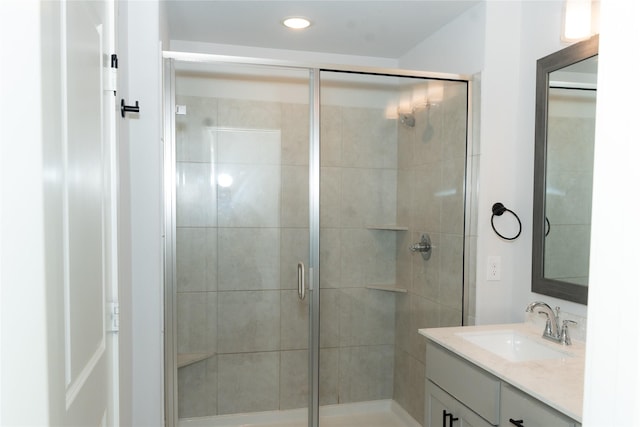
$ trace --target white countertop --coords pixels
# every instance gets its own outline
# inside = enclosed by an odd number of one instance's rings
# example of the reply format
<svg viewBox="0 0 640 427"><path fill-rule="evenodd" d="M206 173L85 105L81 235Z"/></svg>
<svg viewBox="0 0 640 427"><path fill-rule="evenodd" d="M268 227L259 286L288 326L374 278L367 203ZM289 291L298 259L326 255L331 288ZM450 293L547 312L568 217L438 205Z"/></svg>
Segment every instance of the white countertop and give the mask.
<svg viewBox="0 0 640 427"><path fill-rule="evenodd" d="M472 326L420 329L418 333L467 360L578 422L582 420L585 357L585 343L574 339L571 346L563 346L541 338L542 330L539 326L528 323ZM549 347L560 350L568 354L567 358L513 362L509 361L470 342L457 334L464 332L498 331L499 330L511 330L516 331Z"/></svg>

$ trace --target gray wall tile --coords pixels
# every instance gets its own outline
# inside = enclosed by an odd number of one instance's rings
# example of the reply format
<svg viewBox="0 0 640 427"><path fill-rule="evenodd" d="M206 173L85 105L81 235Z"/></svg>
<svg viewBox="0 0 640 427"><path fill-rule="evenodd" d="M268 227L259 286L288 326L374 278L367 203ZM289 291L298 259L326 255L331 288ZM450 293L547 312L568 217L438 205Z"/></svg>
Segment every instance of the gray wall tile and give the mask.
<svg viewBox="0 0 640 427"><path fill-rule="evenodd" d="M209 98L177 95L175 104L187 106L187 115L176 115L176 157L178 162L204 162L213 163L216 157L215 152L215 135L209 131L217 126L217 107L218 103L217 99Z"/></svg>
<svg viewBox="0 0 640 427"><path fill-rule="evenodd" d="M219 353L254 352L279 350L280 346L280 291L231 291L231 292L218 292L218 313L220 321L218 327L218 341L217 346Z"/></svg>
<svg viewBox="0 0 640 427"><path fill-rule="evenodd" d="M279 352L270 352L266 353L253 353L218 355L218 414L224 414L276 410L279 406L279 399L280 359Z"/></svg>
<svg viewBox="0 0 640 427"><path fill-rule="evenodd" d="M178 227L212 227L217 225L216 186L212 184L212 179L214 172L214 165L207 163L194 163L178 162L176 166L176 171L177 175L176 180L176 222Z"/></svg>
<svg viewBox="0 0 640 427"><path fill-rule="evenodd" d="M207 292L177 293L177 341L178 353L204 353L208 352L211 346L208 334L207 319Z"/></svg>
<svg viewBox="0 0 640 427"><path fill-rule="evenodd" d="M280 352L280 409L283 410L301 408L306 408L308 405L309 387L308 376L308 350L298 350L296 351L284 351Z"/></svg>
<svg viewBox="0 0 640 427"><path fill-rule="evenodd" d="M282 166L282 177L281 206L280 213L281 217L280 224L283 227L309 227L309 174L308 167L304 166Z"/></svg>
<svg viewBox="0 0 640 427"><path fill-rule="evenodd" d="M280 289L280 231L276 228L219 228L218 233L218 256L219 262L218 285L219 290L245 290Z"/></svg>
<svg viewBox="0 0 640 427"><path fill-rule="evenodd" d="M233 182L228 188L218 187L218 226L223 227L278 227L280 222L281 167L272 165L240 164L219 164L216 174L226 174L233 178Z"/></svg>
<svg viewBox="0 0 640 427"><path fill-rule="evenodd" d="M179 418L212 416L217 415L217 365L216 356L178 369L178 414Z"/></svg>
<svg viewBox="0 0 640 427"><path fill-rule="evenodd" d="M217 290L217 229L213 228L177 228L176 233L176 262L177 286L178 292L185 291L213 291Z"/></svg>
<svg viewBox="0 0 640 427"><path fill-rule="evenodd" d="M280 350L307 349L309 344L308 331L309 326L308 315L308 298L303 301L299 299L297 290L284 290L280 292L281 298L281 318L280 331L281 339Z"/></svg>
<svg viewBox="0 0 640 427"><path fill-rule="evenodd" d="M309 118L308 105L294 104L282 104L282 165L308 165L309 161Z"/></svg>
<svg viewBox="0 0 640 427"><path fill-rule="evenodd" d="M340 394L340 403L367 401L372 400L388 399L392 397L393 389L394 349L392 345L376 346L341 347L340 352L340 380L339 386Z"/></svg>
<svg viewBox="0 0 640 427"><path fill-rule="evenodd" d="M280 251L280 289L297 289L297 268L298 262L302 261L306 267L309 266L309 228L281 228ZM306 268L305 275L308 281L308 268Z"/></svg>

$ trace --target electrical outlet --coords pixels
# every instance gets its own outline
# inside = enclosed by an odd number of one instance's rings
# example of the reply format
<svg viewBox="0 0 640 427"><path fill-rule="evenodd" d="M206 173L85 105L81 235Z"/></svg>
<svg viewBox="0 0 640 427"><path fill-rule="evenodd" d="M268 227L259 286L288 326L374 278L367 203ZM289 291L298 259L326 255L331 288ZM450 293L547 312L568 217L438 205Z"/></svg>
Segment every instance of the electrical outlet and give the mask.
<svg viewBox="0 0 640 427"><path fill-rule="evenodd" d="M501 256L489 256L487 259L487 281L497 281L501 280Z"/></svg>

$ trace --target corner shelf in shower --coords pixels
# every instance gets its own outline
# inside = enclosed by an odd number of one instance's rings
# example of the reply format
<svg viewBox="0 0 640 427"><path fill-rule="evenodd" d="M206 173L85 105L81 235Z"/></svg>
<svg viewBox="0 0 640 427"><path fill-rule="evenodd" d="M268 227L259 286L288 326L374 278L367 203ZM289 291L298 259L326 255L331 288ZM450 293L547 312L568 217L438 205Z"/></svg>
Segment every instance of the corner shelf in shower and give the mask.
<svg viewBox="0 0 640 427"><path fill-rule="evenodd" d="M371 284L373 285L365 285L365 288L373 290L374 290L397 293L407 293L407 289L401 288L399 288L393 285L375 285Z"/></svg>
<svg viewBox="0 0 640 427"><path fill-rule="evenodd" d="M217 353L179 353L177 356L177 368L181 368L195 363L209 358L215 355Z"/></svg>
<svg viewBox="0 0 640 427"><path fill-rule="evenodd" d="M392 224L383 224L381 225L367 225L366 228L372 230L378 230L397 231L408 231L408 227Z"/></svg>

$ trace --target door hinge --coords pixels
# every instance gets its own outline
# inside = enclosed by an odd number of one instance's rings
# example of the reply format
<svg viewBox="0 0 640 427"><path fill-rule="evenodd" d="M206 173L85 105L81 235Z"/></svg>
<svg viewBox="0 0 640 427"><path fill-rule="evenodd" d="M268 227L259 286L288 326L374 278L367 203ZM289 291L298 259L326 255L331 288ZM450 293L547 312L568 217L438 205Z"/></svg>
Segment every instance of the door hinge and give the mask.
<svg viewBox="0 0 640 427"><path fill-rule="evenodd" d="M119 302L108 302L107 305L106 315L107 319L106 320L106 325L107 332L119 332Z"/></svg>
<svg viewBox="0 0 640 427"><path fill-rule="evenodd" d="M114 96L116 95L117 87L117 76L118 62L118 58L116 54L112 54L110 57L110 66L104 68L104 90L106 91L113 92Z"/></svg>

